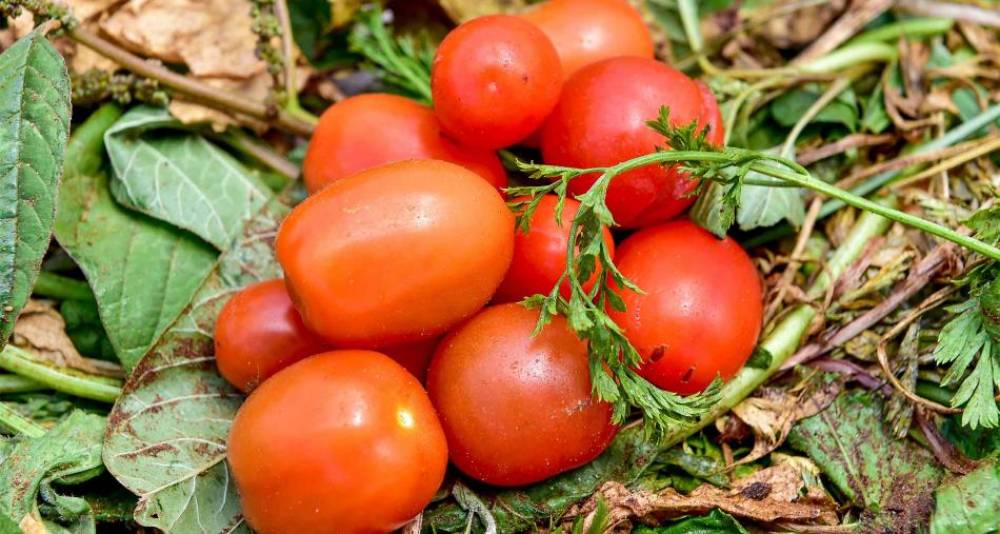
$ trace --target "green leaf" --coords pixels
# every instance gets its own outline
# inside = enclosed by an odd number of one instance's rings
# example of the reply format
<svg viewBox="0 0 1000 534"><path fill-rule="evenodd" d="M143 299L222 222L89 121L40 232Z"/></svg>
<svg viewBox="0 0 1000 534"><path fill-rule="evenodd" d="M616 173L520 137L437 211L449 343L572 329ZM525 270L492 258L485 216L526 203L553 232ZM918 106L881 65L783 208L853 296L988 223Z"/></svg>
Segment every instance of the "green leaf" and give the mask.
<svg viewBox="0 0 1000 534"><path fill-rule="evenodd" d="M632 534L749 534L747 530L732 516L718 509L714 509L707 515L687 518L656 527L640 526L634 530Z"/></svg>
<svg viewBox="0 0 1000 534"><path fill-rule="evenodd" d="M950 402L953 407L965 406L961 423L974 429L978 427L995 428L1000 422L1000 411L994 398L994 390L1000 386L1000 346L990 336L978 298L970 297L967 301L947 309L957 315L941 329L934 353L936 364L950 365L940 385L945 386L955 383L960 383L958 390Z"/></svg>
<svg viewBox="0 0 1000 534"><path fill-rule="evenodd" d="M125 486L141 498L134 517L139 524L169 532L221 532L246 531L234 485L225 462L226 442L232 418L244 398L217 373L211 335L218 312L231 294L249 283L280 276L280 268L274 257L273 239L281 220L288 210L281 197L269 203L248 225L239 244L221 256L217 267L199 290L191 305L142 360L132 374L110 416L104 458L108 470Z"/></svg>
<svg viewBox="0 0 1000 534"><path fill-rule="evenodd" d="M892 124L885 107L882 85L878 84L869 96L865 103L860 128L864 131L874 134L878 134L882 132Z"/></svg>
<svg viewBox="0 0 1000 534"><path fill-rule="evenodd" d="M0 350L5 345L18 314L28 298L50 241L70 122L70 83L64 60L40 31L34 31L16 42L0 56L0 186Z"/></svg>
<svg viewBox="0 0 1000 534"><path fill-rule="evenodd" d="M1000 463L992 461L985 463L973 472L940 485L935 492L936 503L935 510L930 523L930 534L978 533L995 532L1000 524Z"/></svg>
<svg viewBox="0 0 1000 534"><path fill-rule="evenodd" d="M73 531L93 531L94 518L90 507L82 498L59 495L51 487L56 484L78 483L93 477L101 471L101 445L105 424L104 417L75 411L40 438L22 438L0 464L0 503L0 515L5 515L19 523L27 515L34 515L36 519L41 519L36 512L40 491L48 503L65 514L59 521L60 525ZM76 516L66 517L66 511L73 511Z"/></svg>
<svg viewBox="0 0 1000 534"><path fill-rule="evenodd" d="M55 228L56 238L82 269L94 291L103 324L118 357L126 369L131 369L187 305L215 263L216 253L207 243L188 233L151 218L121 207L112 199L107 177L101 168L102 138L105 129L116 119L119 112L114 107L106 107L96 113L76 131L68 149L68 166L61 190L60 202Z"/></svg>
<svg viewBox="0 0 1000 534"><path fill-rule="evenodd" d="M978 460L992 456L1000 457L1000 432L981 427L974 429L962 425L960 415L956 414L945 418L941 425L941 433L964 455L974 460Z"/></svg>
<svg viewBox="0 0 1000 534"><path fill-rule="evenodd" d="M724 201L725 196L732 185L712 181L701 193L689 213L690 218L701 227L709 231L721 239L725 237L730 227L735 223L737 206Z"/></svg>
<svg viewBox="0 0 1000 534"><path fill-rule="evenodd" d="M771 115L781 126L790 127L796 124L806 112L822 95L822 90L819 86L811 85L785 92L773 101L770 106ZM811 123L841 124L851 131L856 131L859 119L856 98L853 90L849 89L842 92L813 118Z"/></svg>
<svg viewBox="0 0 1000 534"><path fill-rule="evenodd" d="M199 135L177 130L182 126L164 109L145 106L131 109L105 133L105 143L114 172L111 188L115 198L122 205L192 232L221 250L228 248L233 238L239 235L245 222L255 214L270 196L270 190L234 158Z"/></svg>
<svg viewBox="0 0 1000 534"><path fill-rule="evenodd" d="M978 210L968 219L963 222L963 224L976 232L976 237L981 240L995 244L1000 241L1000 206L991 206L991 207Z"/></svg>
<svg viewBox="0 0 1000 534"><path fill-rule="evenodd" d="M816 415L802 420L794 426L787 441L791 446L806 453L841 492L854 504L864 510L861 519L862 531L882 531L886 529L901 532L910 532L925 524L933 503L932 491L944 475L931 452L908 440L897 440L884 428L882 402L869 392L853 391L839 396L833 404Z"/></svg>
<svg viewBox="0 0 1000 534"><path fill-rule="evenodd" d="M747 231L752 229L772 226L784 220L795 226L801 226L805 216L805 207L799 188L781 187L773 187L758 185L744 185L740 192L740 198L737 211L736 220L741 230ZM759 180L773 180L768 177L754 171L746 173L746 179ZM773 148L765 152L777 156L779 148Z"/></svg>

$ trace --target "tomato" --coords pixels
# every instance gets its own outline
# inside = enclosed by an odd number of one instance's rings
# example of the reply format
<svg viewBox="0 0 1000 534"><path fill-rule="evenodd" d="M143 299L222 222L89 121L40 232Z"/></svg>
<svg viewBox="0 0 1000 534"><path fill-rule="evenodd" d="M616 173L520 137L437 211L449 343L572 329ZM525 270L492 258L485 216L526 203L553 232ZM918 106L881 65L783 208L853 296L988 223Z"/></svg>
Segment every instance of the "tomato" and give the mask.
<svg viewBox="0 0 1000 534"><path fill-rule="evenodd" d="M539 314L518 304L506 304L487 308L451 333L439 344L428 374L428 390L447 437L451 460L456 467L474 478L493 485L510 486L529 484L585 464L597 456L607 447L618 430L611 422L611 405L592 399L586 343L577 338L563 318L557 317L536 336L532 336Z"/></svg>
<svg viewBox="0 0 1000 534"><path fill-rule="evenodd" d="M540 126L557 102L562 84L560 63L556 50L544 33L532 24L518 17L503 15L493 15L473 19L461 25L448 34L438 48L432 67L432 91L436 114L445 132L465 144L495 149L513 144L525 138Z"/></svg>
<svg viewBox="0 0 1000 534"><path fill-rule="evenodd" d="M377 167L334 182L293 209L278 231L276 249L291 295L307 326L338 347L367 348L399 345L433 338L479 310L491 297L508 268L513 250L513 216L496 190L471 171L450 163L431 160L411 160Z"/></svg>
<svg viewBox="0 0 1000 534"><path fill-rule="evenodd" d="M644 294L627 291L620 293L626 306L626 312L608 311L613 320L619 325L645 362L638 372L657 386L681 394L691 394L702 390L718 375L727 380L741 368L753 351L761 329L762 313L762 290L756 269L747 255L737 243L729 238L721 240L689 221L676 221L638 231L619 245L616 263L622 274L637 284Z"/></svg>
<svg viewBox="0 0 1000 534"><path fill-rule="evenodd" d="M559 224L556 220L556 209L558 198L554 195L545 195L531 218L530 228L526 233L519 231L515 234L513 258L509 269L494 298L495 302L507 302L518 301L526 297L537 294L549 294L565 270L570 225L579 209L580 203L568 197L565 201ZM604 241L613 253L614 245L610 231L604 229ZM596 272L584 285L585 290L592 288L597 279ZM570 294L569 283L564 281L561 288L562 295L568 298Z"/></svg>
<svg viewBox="0 0 1000 534"><path fill-rule="evenodd" d="M436 159L455 163L475 172L499 189L507 186L507 175L497 155L492 151L461 146L444 136L432 109L404 97L390 94L364 94L345 99L328 108L321 117L308 147L303 167L304 181L310 193L314 193L333 181L382 164L411 159Z"/></svg>
<svg viewBox="0 0 1000 534"><path fill-rule="evenodd" d="M625 56L653 59L654 47L651 35L640 13L625 0L552 0L542 3L522 16L540 28L549 38L557 50L565 79L584 66L609 58Z"/></svg>
<svg viewBox="0 0 1000 534"><path fill-rule="evenodd" d="M425 382L428 367L436 347L440 339L432 339L400 346L390 347L386 347L380 350L405 368L419 380Z"/></svg>
<svg viewBox="0 0 1000 534"><path fill-rule="evenodd" d="M248 523L260 534L296 532L321 533L384 533L393 531L419 513L429 502L441 484L447 464L447 444L433 407L418 381L403 368L383 354L367 351L333 351L307 358L278 373L255 390L237 413L229 436L227 455Z"/></svg>
<svg viewBox="0 0 1000 534"><path fill-rule="evenodd" d="M248 286L232 297L223 307L216 322L214 338L216 363L221 375L229 382L242 391L249 392L261 382L280 370L305 357L328 350L329 346L320 338L307 329L293 305L282 280L270 280Z"/></svg>
<svg viewBox="0 0 1000 534"><path fill-rule="evenodd" d="M711 94L685 75L655 60L636 58L614 58L584 67L567 81L562 97L543 129L542 152L545 163L582 168L608 166L649 153L666 144L664 138L647 126L646 121L657 118L661 105L670 107L671 124L684 125L696 120L702 125L712 125L708 140L719 145L724 137L716 103ZM695 200L690 195L697 184L675 168L651 165L623 173L612 180L607 195L608 206L619 225L632 228L646 226L667 220L679 214ZM592 173L571 181L570 190L575 196L585 193L599 176Z"/></svg>

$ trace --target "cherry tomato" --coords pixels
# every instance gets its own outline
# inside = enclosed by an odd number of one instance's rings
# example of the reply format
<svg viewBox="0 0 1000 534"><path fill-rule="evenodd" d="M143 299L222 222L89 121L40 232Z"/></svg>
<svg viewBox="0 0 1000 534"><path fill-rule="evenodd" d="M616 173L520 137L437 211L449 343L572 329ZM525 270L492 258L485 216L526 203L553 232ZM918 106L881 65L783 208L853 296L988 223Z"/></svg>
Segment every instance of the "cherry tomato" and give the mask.
<svg viewBox="0 0 1000 534"><path fill-rule="evenodd" d="M640 13L625 0L552 0L542 3L522 16L540 28L550 39L558 52L565 79L584 66L609 58L625 56L653 59L654 47L651 35Z"/></svg>
<svg viewBox="0 0 1000 534"><path fill-rule="evenodd" d="M306 328L287 293L284 283L280 280L270 280L246 287L231 298L224 306L217 319L214 338L216 363L222 376L237 388L245 392L251 391L261 382L280 370L303 358L329 349L329 345Z"/></svg>
<svg viewBox="0 0 1000 534"><path fill-rule="evenodd" d="M499 189L507 186L507 175L495 153L488 150L461 146L444 136L433 111L429 108L404 97L390 94L364 94L345 99L328 108L321 117L309 145L303 167L304 181L310 193L314 193L333 181L382 164L411 159L436 159L455 163L475 172Z"/></svg>
<svg viewBox="0 0 1000 534"><path fill-rule="evenodd" d="M556 220L556 209L558 198L554 195L545 195L531 218L530 228L526 233L519 230L515 234L513 258L509 269L494 298L495 302L514 302L535 294L549 294L566 268L566 257L570 225L580 206L578 201L566 198L559 224ZM604 229L604 240L613 253L614 245L610 231ZM571 293L568 282L564 281L560 291L567 299ZM597 279L596 272L584 285L585 290L592 288Z"/></svg>
<svg viewBox="0 0 1000 534"><path fill-rule="evenodd" d="M513 216L496 190L471 171L450 163L432 160L411 160L377 167L337 181L298 205L281 225L275 246L291 295L307 326L338 347L367 348L399 345L433 338L479 310L491 297L508 268L513 250Z"/></svg>
<svg viewBox="0 0 1000 534"><path fill-rule="evenodd" d="M433 407L418 381L403 368L383 354L367 351L333 351L307 358L283 370L257 388L238 411L229 436L227 455L248 523L260 534L298 532L307 533L385 533L395 530L421 511L429 502L441 484L447 464L446 441Z"/></svg>
<svg viewBox="0 0 1000 534"><path fill-rule="evenodd" d="M440 339L432 339L430 340L399 346L383 348L379 350L390 357L405 368L419 380L425 382L428 367L436 347Z"/></svg>
<svg viewBox="0 0 1000 534"><path fill-rule="evenodd" d="M646 121L657 118L661 106L670 107L671 124L684 125L696 120L702 125L712 125L708 140L717 144L722 142L722 131L714 98L687 76L655 60L623 57L606 60L582 68L567 81L562 97L543 129L542 149L544 160L550 164L578 167L608 166L649 153L665 145L664 138L647 126ZM695 200L690 195L697 184L675 168L651 165L623 173L612 180L607 195L608 205L618 225L631 228L646 226L667 220L679 214ZM595 173L571 181L570 190L575 196L585 193L598 177Z"/></svg>
<svg viewBox="0 0 1000 534"><path fill-rule="evenodd" d="M513 144L529 135L540 126L557 102L562 84L559 58L553 45L541 30L517 16L493 15L474 19L461 25L448 34L437 50L432 69L432 91L436 114L446 132L464 144L495 149Z"/></svg>
<svg viewBox="0 0 1000 534"><path fill-rule="evenodd" d="M448 441L451 460L460 470L477 479L493 485L510 486L529 484L585 464L600 454L608 445L618 430L611 422L611 405L592 399L587 347L571 330L563 318L557 317L536 336L532 335L539 313L514 303L489 307L449 334L438 347L428 374L428 392L437 410Z"/></svg>
<svg viewBox="0 0 1000 534"><path fill-rule="evenodd" d="M727 381L741 368L753 351L761 328L762 314L762 290L756 269L743 249L730 238L719 240L690 221L676 221L638 231L619 245L616 263L622 274L637 284L644 294L626 291L621 294L626 306L626 312L608 311L612 318L624 331L645 362L638 372L659 387L681 394L690 394L703 390L718 374Z"/></svg>

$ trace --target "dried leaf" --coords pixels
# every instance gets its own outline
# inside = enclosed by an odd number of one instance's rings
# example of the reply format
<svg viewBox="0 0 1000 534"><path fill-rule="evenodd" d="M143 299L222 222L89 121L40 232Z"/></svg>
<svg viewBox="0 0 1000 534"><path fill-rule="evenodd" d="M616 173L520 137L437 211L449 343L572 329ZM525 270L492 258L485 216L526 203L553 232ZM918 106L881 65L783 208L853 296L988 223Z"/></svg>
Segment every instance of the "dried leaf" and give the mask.
<svg viewBox="0 0 1000 534"><path fill-rule="evenodd" d="M844 10L847 4L847 0L834 0L817 4L805 4L798 2L786 0L772 4L771 9L777 12L788 12L780 16L769 17L761 32L764 39L779 48L798 48L814 42ZM787 9L795 4L801 4L807 7Z"/></svg>
<svg viewBox="0 0 1000 534"><path fill-rule="evenodd" d="M30 300L23 309L15 325L11 341L13 345L27 350L47 362L60 367L66 367L93 374L121 376L121 368L111 363L89 360L80 354L67 334L65 321L50 301Z"/></svg>
<svg viewBox="0 0 1000 534"><path fill-rule="evenodd" d="M438 2L442 8L452 20L458 23L463 22L481 16L500 13L516 12L525 6L524 0L439 0Z"/></svg>

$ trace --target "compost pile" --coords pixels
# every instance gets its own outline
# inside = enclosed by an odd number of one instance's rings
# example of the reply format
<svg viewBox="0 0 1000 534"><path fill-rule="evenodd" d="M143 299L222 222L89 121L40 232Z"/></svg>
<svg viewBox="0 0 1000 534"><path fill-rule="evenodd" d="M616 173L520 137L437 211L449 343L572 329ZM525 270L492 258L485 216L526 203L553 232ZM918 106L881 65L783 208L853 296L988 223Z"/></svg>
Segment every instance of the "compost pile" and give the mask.
<svg viewBox="0 0 1000 534"><path fill-rule="evenodd" d="M562 532L996 532L1000 513L1000 11L989 2L930 0L437 0L371 2L314 0L0 0L0 532Z"/></svg>

